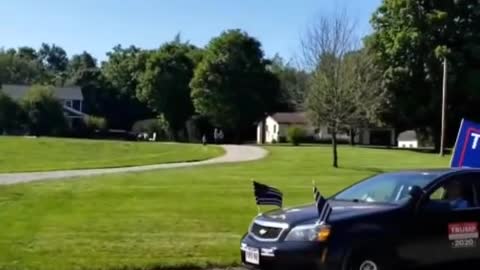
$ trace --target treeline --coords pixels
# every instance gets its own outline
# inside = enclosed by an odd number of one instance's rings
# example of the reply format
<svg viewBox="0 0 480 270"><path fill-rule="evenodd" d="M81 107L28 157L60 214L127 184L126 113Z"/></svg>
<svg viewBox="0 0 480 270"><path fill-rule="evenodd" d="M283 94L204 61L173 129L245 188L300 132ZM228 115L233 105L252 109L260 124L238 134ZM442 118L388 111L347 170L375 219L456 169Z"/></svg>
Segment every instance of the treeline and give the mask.
<svg viewBox="0 0 480 270"><path fill-rule="evenodd" d="M117 46L107 53L106 61L99 63L87 52L69 57L60 46L43 44L38 50L27 47L0 50L0 83L34 84L59 86L78 85L83 89L85 113L104 118L109 128L131 130L133 125L139 128L154 123L175 139L187 139L217 127L223 129L228 137L236 136L245 138L254 133L255 124L270 112L302 110L308 112L311 122L319 126L326 126L335 133L360 127L384 125L396 128L398 132L409 129L416 129L425 143L439 146L442 85L442 62L449 62L448 76L447 131L448 144L452 146L461 117L480 120L480 43L480 3L475 0L421 1L413 0L384 0L371 19L373 32L360 43L354 41L355 24L348 22L348 16L321 18L306 29L301 45L299 68L287 64L278 56L268 60L264 55L259 41L240 30L229 30L214 38L203 49L184 41L178 36L154 50L146 50L133 46L126 48Z"/></svg>
<svg viewBox="0 0 480 270"><path fill-rule="evenodd" d="M463 117L479 121L480 119L480 2L475 0L418 1L414 0L384 0L372 17L371 22L374 31L372 35L366 38L366 46L371 49L382 72L384 85L391 95L391 108L385 119L399 130L416 129L426 141L431 141L438 149L440 137L442 97L443 61L448 60L447 131L448 146L453 146L460 121Z"/></svg>
<svg viewBox="0 0 480 270"><path fill-rule="evenodd" d="M64 49L56 45L43 44L39 50L27 47L0 50L0 83L5 84L17 84L63 86L77 85L81 87L84 98L84 113L104 118L109 128L130 131L136 122L155 118L173 139L188 139L189 135L198 137L210 127L217 126L233 134L243 135L252 130L252 124L262 118L265 114L276 111L294 110L303 89L298 89L305 74L289 66L278 55L273 59L266 59L258 40L239 30L230 30L213 39L205 48L200 48L182 40L179 35L169 42L164 43L157 50L146 50L133 46L126 48L117 46L107 53L107 59L100 64L87 52L69 58ZM187 127L193 125L194 134L188 134ZM0 115L8 116L7 112L0 107Z"/></svg>

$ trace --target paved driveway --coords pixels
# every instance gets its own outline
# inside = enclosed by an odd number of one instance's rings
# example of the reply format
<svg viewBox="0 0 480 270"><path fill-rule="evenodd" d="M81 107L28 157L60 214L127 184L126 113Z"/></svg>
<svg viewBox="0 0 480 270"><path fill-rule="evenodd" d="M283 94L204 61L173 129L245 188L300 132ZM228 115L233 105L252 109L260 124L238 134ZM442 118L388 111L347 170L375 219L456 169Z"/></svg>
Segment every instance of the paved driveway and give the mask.
<svg viewBox="0 0 480 270"><path fill-rule="evenodd" d="M232 163L258 160L264 158L268 153L265 149L256 146L234 145L222 145L226 153L222 156L207 160L196 162L187 162L151 165L116 168L96 169L74 170L55 171L45 172L14 173L4 174L0 174L0 185L5 185L18 183L52 179L57 179L77 177L82 177L107 174L148 171L153 170L187 167L213 164Z"/></svg>

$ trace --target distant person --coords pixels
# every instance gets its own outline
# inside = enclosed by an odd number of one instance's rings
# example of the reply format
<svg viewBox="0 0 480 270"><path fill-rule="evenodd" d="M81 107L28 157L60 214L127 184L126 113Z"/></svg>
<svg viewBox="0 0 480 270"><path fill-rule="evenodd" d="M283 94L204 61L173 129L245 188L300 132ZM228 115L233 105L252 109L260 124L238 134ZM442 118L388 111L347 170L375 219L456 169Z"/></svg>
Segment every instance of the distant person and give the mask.
<svg viewBox="0 0 480 270"><path fill-rule="evenodd" d="M149 140L152 141L156 141L157 135L157 134L155 131L152 136Z"/></svg>
<svg viewBox="0 0 480 270"><path fill-rule="evenodd" d="M215 127L213 137L214 139L214 143L217 144L218 144L218 129L216 128Z"/></svg>
<svg viewBox="0 0 480 270"><path fill-rule="evenodd" d="M202 137L202 143L204 146L207 145L207 139L205 133Z"/></svg>
<svg viewBox="0 0 480 270"><path fill-rule="evenodd" d="M218 139L220 143L223 143L224 138L224 134L222 130L219 130L218 135Z"/></svg>

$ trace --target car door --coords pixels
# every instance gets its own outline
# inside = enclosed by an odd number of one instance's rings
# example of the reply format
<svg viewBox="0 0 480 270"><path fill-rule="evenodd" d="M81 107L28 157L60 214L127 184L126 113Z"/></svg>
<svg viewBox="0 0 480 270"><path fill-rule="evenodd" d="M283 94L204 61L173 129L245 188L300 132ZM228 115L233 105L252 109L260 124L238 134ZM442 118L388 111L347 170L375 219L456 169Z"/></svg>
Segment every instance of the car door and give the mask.
<svg viewBox="0 0 480 270"><path fill-rule="evenodd" d="M415 211L409 219L405 223L404 233L405 235L400 242L398 250L399 256L407 262L414 264L427 265L434 265L474 259L477 257L480 251L478 240L478 234L480 219L480 208L478 208L478 189L475 183L480 181L480 174L474 173L461 174L446 178L428 190ZM468 207L461 209L452 209L449 202L445 198L445 188L452 182L459 182L463 187L466 199L469 203Z"/></svg>

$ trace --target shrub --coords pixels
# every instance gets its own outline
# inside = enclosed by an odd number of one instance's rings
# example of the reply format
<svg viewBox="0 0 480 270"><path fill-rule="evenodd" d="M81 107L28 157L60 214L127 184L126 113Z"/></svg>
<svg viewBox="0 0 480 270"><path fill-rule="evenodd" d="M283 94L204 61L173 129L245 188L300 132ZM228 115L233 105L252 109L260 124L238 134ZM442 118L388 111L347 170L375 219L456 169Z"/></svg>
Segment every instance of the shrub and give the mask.
<svg viewBox="0 0 480 270"><path fill-rule="evenodd" d="M168 122L161 116L155 119L147 119L135 122L133 126L132 127L132 132L136 134L142 133L146 133L151 134L155 132L157 133L157 140L160 139L165 139L169 140L172 137L169 131L170 130Z"/></svg>
<svg viewBox="0 0 480 270"><path fill-rule="evenodd" d="M302 128L298 127L290 127L288 130L288 141L294 145L294 146L298 146L302 141L305 137L305 132Z"/></svg>
<svg viewBox="0 0 480 270"><path fill-rule="evenodd" d="M53 89L48 86L38 86L32 86L22 101L22 106L28 119L28 130L35 135L57 135L66 130L66 121L61 103L54 97Z"/></svg>
<svg viewBox="0 0 480 270"><path fill-rule="evenodd" d="M91 132L94 131L105 131L107 128L107 123L105 119L105 118L93 116L87 116L83 119L86 129Z"/></svg>
<svg viewBox="0 0 480 270"><path fill-rule="evenodd" d="M0 90L0 133L13 131L20 130L22 126L22 122L24 122L23 111L20 105L7 95Z"/></svg>
<svg viewBox="0 0 480 270"><path fill-rule="evenodd" d="M214 128L210 123L207 117L205 116L198 115L194 115L186 122L186 126L188 138L189 143L190 142L201 142L203 136L204 134L207 138L208 139L210 135L211 137L211 132Z"/></svg>

